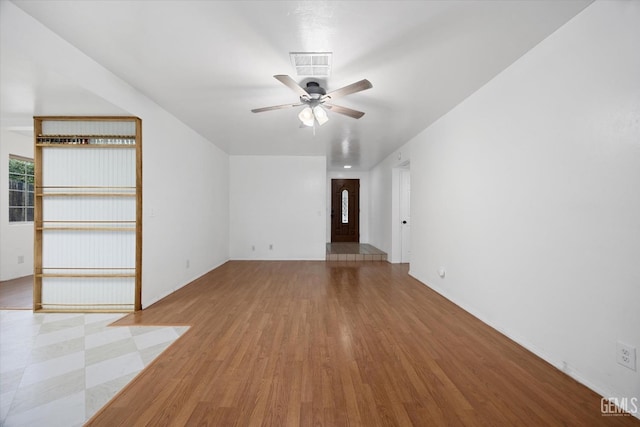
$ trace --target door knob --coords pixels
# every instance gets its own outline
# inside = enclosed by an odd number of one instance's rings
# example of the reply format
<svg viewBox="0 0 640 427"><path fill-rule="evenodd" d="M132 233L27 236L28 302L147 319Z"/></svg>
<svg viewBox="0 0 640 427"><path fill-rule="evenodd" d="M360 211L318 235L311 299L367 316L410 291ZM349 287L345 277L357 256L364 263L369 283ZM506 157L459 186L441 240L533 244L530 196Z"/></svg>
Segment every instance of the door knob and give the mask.
<svg viewBox="0 0 640 427"><path fill-rule="evenodd" d="M407 222L408 221L404 220L403 219L402 224L407 224Z"/></svg>

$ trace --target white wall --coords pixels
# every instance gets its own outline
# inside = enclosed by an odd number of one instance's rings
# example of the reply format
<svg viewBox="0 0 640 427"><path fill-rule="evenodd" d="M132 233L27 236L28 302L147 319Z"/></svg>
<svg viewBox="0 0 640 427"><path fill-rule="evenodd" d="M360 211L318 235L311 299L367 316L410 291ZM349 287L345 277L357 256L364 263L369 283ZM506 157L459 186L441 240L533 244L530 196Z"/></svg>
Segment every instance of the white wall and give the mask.
<svg viewBox="0 0 640 427"><path fill-rule="evenodd" d="M14 34L12 40L13 54L67 78L94 94L142 119L143 149L143 248L142 297L143 307L147 306L228 260L229 240L229 199L228 156L214 145L103 67L9 2L2 2L2 25L7 33ZM57 111L35 111L41 115L46 114L55 115Z"/></svg>
<svg viewBox="0 0 640 427"><path fill-rule="evenodd" d="M143 300L145 307L229 260L229 157L210 142L201 137L171 116L163 112L139 115L143 120L143 202L144 206L143 251Z"/></svg>
<svg viewBox="0 0 640 427"><path fill-rule="evenodd" d="M322 156L230 156L230 254L232 259L301 259L324 260L326 255L325 239L326 203L326 158Z"/></svg>
<svg viewBox="0 0 640 427"><path fill-rule="evenodd" d="M604 396L640 397L640 374L616 364L616 340L640 348L640 24L640 2L600 1L594 3L444 117L411 140L412 201L412 275ZM436 273L440 266L447 268L444 280Z"/></svg>
<svg viewBox="0 0 640 427"><path fill-rule="evenodd" d="M329 171L327 174L327 181L326 185L327 190L326 209L326 242L331 242L331 207L332 203L331 196L331 179L359 179L360 185L359 203L360 207L359 219L360 243L369 243L369 212L370 204L369 199L370 189L368 172L344 171Z"/></svg>
<svg viewBox="0 0 640 427"><path fill-rule="evenodd" d="M398 168L411 160L410 144L406 144L392 153L370 171L370 243L388 254L388 261L392 263L401 263L400 233L399 198L400 185Z"/></svg>
<svg viewBox="0 0 640 427"><path fill-rule="evenodd" d="M15 155L33 159L33 138L12 132L1 131L0 136L0 281L8 280L33 274L33 223L8 223L8 185L9 155ZM19 264L18 257L22 257L23 262Z"/></svg>

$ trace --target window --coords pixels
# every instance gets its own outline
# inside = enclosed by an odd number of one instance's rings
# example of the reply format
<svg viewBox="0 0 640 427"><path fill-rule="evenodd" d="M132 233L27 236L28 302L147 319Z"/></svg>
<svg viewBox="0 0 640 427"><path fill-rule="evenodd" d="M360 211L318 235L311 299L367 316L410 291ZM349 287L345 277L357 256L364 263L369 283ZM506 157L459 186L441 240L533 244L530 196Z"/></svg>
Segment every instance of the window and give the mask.
<svg viewBox="0 0 640 427"><path fill-rule="evenodd" d="M33 221L34 213L34 165L33 160L15 156L9 156L9 222L24 222Z"/></svg>
<svg viewBox="0 0 640 427"><path fill-rule="evenodd" d="M349 220L348 214L349 206L348 207L349 197L347 189L343 190L341 194L342 200L342 210L341 217L342 215L342 220L341 220L343 224L348 224Z"/></svg>

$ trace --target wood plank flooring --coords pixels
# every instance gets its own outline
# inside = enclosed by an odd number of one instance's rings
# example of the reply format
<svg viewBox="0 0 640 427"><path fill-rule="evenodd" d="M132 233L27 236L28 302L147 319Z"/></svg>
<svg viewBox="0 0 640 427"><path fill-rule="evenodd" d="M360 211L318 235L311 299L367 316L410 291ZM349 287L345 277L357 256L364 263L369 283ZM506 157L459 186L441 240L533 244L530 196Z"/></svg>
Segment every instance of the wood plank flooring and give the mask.
<svg viewBox="0 0 640 427"><path fill-rule="evenodd" d="M237 262L229 262L143 311L126 316L119 325L192 325L191 329L161 355L87 424L91 426L188 425L233 426L456 426L547 425L640 425L640 421L631 417L601 417L600 397L407 275L407 265L394 265L384 262Z"/></svg>
<svg viewBox="0 0 640 427"><path fill-rule="evenodd" d="M23 277L1 282L0 283L0 309L24 309L33 310L33 275Z"/></svg>

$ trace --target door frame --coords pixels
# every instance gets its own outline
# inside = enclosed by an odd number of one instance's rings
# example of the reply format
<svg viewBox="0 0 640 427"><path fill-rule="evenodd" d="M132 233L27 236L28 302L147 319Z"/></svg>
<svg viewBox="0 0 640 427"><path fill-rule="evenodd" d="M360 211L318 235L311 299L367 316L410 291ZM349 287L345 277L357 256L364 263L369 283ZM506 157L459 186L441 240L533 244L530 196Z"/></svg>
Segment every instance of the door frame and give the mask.
<svg viewBox="0 0 640 427"><path fill-rule="evenodd" d="M400 212L400 200L401 170L411 170L410 160L406 160L392 167L391 198L391 248L389 262L394 263L402 263L402 235Z"/></svg>
<svg viewBox="0 0 640 427"><path fill-rule="evenodd" d="M330 182L330 239L331 243L338 242L360 243L360 178L332 178ZM355 201L351 202L354 207L353 214L353 218L349 218L350 221L353 221L355 229L355 240L348 240L338 239L335 234L334 219L338 217L341 213L337 206L334 206L334 202L337 202L338 196L334 192L334 183L339 182L344 182L347 181L355 184L355 190L354 195Z"/></svg>
<svg viewBox="0 0 640 427"><path fill-rule="evenodd" d="M400 263L410 263L411 246L410 241L410 229L411 225L410 208L410 168L399 168L399 205L400 227Z"/></svg>

